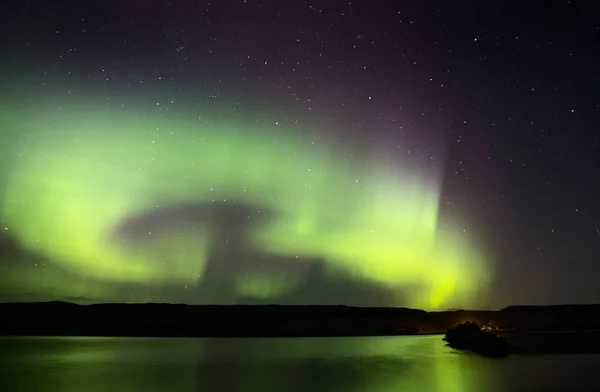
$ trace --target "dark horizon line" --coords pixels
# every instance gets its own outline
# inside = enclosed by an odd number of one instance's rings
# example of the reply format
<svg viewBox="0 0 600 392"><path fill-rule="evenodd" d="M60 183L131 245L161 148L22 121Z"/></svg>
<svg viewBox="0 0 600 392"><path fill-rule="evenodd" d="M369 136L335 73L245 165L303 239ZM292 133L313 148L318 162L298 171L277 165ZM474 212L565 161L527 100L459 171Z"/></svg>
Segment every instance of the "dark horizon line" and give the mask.
<svg viewBox="0 0 600 392"><path fill-rule="evenodd" d="M49 301L12 301L8 302L0 301L0 305L21 304L63 304L79 306L135 305L141 306L150 305L184 306L189 307L271 307L306 308L308 307L317 308L337 308L342 307L346 308L369 309L394 309L418 311L428 313L465 312L495 312L517 308L554 308L577 307L591 307L600 306L600 303L580 303L562 304L540 305L511 305L497 309L486 309L450 308L443 310L427 310L401 306L397 307L383 306L361 306L338 304L278 304L274 303L270 304L197 304L181 303L159 302L101 302L81 303L59 300L51 300Z"/></svg>

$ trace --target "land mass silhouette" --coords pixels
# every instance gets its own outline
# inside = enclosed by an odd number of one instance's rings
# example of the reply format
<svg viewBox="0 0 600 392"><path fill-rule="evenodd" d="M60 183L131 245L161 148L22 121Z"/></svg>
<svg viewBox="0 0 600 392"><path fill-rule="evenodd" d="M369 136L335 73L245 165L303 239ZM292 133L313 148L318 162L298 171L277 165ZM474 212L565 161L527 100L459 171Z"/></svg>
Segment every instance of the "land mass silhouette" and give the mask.
<svg viewBox="0 0 600 392"><path fill-rule="evenodd" d="M263 305L196 305L174 304L100 304L82 305L64 302L0 303L0 336L97 336L120 337L309 337L406 335L443 333L463 322L474 322L482 326L490 326L511 345L511 352L600 352L600 305L512 306L497 311L461 310L434 312L405 308L367 308L343 306Z"/></svg>

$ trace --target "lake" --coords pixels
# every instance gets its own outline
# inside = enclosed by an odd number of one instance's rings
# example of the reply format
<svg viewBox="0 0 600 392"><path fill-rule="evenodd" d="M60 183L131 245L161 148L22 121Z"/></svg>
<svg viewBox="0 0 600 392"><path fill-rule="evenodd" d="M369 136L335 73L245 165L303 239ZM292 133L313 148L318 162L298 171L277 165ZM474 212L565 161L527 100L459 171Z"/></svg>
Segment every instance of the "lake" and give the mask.
<svg viewBox="0 0 600 392"><path fill-rule="evenodd" d="M600 354L556 355L515 355L502 359L490 359L456 351L445 346L440 335L421 336L335 338L207 339L40 337L0 338L0 391L88 392L103 391L115 392L180 391L399 391L489 392L502 391L600 391Z"/></svg>

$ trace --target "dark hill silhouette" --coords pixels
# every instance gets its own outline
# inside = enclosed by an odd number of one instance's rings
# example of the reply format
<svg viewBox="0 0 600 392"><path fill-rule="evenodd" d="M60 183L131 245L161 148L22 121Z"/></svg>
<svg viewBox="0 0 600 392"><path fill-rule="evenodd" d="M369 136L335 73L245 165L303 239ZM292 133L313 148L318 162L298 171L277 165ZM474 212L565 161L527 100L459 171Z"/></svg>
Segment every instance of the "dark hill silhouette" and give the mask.
<svg viewBox="0 0 600 392"><path fill-rule="evenodd" d="M63 302L48 302L44 303L0 303L0 335L154 336L159 337L246 337L395 335L421 333L443 333L448 329L466 321L473 321L482 326L493 320L503 329L513 329L515 333L538 331L587 331L600 330L600 305L584 305L533 307L523 306L507 308L499 311L468 311L426 312L421 310L402 308L367 308L340 306L229 305L128 304L104 304L80 305Z"/></svg>

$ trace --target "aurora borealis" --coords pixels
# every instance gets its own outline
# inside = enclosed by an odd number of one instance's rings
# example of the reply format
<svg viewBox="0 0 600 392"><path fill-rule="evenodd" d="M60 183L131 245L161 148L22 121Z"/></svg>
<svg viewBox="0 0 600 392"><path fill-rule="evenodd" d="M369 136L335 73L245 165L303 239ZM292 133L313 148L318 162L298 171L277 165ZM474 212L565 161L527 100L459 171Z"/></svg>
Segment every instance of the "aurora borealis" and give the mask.
<svg viewBox="0 0 600 392"><path fill-rule="evenodd" d="M152 4L106 2L83 5L72 1L8 7L4 13L0 101L0 301L62 300L80 302L271 303L407 306L428 309L499 307L519 303L597 302L600 294L591 277L597 275L600 181L596 69L587 43L596 32L551 30L543 44L519 22L537 19L536 14L515 17L511 7L495 9L500 16L487 20L452 5L362 4L282 4L274 2L225 0L213 3L168 2Z"/></svg>
<svg viewBox="0 0 600 392"><path fill-rule="evenodd" d="M92 114L77 108L59 121L41 117L23 121L18 128L28 130L15 151L19 158L8 174L1 211L5 227L26 249L46 256L70 274L103 282L157 286L168 283L186 288L204 284L209 263L227 264L229 269L209 278L217 282L205 295L215 301L237 301L240 296L272 300L296 290L308 277L313 259L324 261L324 275L346 274L356 279L386 285L401 300L416 306L435 308L445 305L450 297L467 301L486 274L482 259L465 240L438 224L439 179L420 173L418 168L392 168L372 157L355 157L355 162L345 160L335 143L319 139L307 140L255 126L231 125L138 116L131 112ZM85 285L74 295L90 297L107 296L101 287L90 291ZM402 287L414 286L408 299ZM279 261L264 265L268 257L279 257ZM227 279L233 280L232 292L227 292Z"/></svg>

